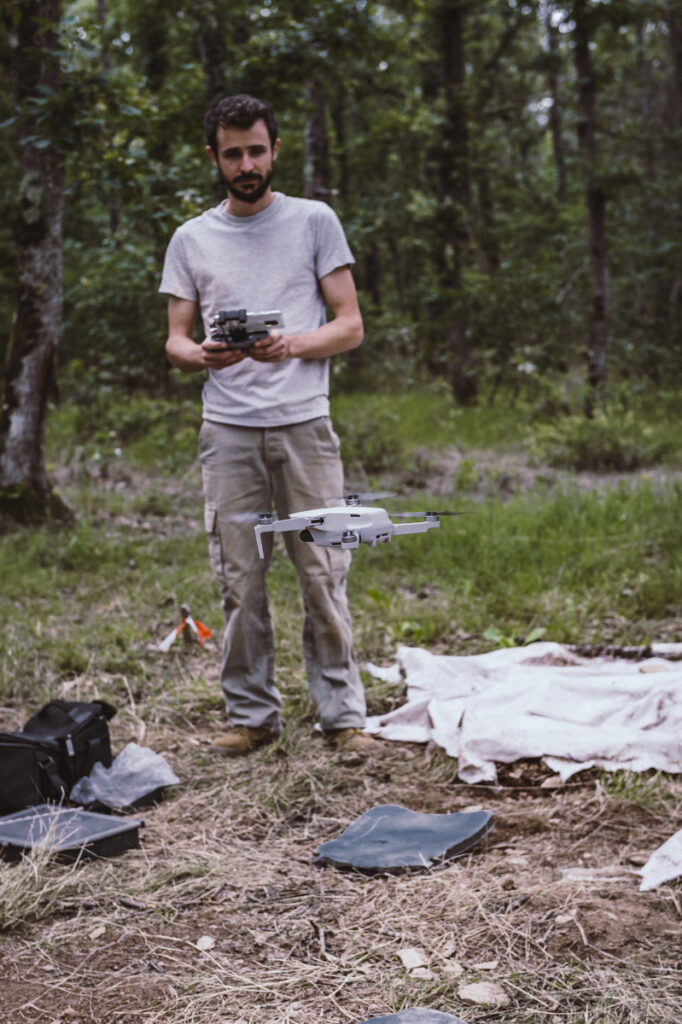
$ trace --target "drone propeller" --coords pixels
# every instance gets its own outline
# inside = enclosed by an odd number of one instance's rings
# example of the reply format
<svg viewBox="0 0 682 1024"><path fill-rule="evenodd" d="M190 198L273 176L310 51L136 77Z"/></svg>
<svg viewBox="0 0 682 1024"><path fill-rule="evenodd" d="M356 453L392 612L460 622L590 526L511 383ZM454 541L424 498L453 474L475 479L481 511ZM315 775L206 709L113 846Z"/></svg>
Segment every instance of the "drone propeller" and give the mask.
<svg viewBox="0 0 682 1024"><path fill-rule="evenodd" d="M343 501L350 506L355 505L365 501L374 501L390 497L395 497L394 492L385 491L375 492L352 492L340 495L329 496L328 500L335 501Z"/></svg>
<svg viewBox="0 0 682 1024"><path fill-rule="evenodd" d="M432 517L455 516L469 514L464 511L448 510L435 511L429 510L425 512L421 511L405 512L388 512L390 518L408 518L423 517L427 516Z"/></svg>
<svg viewBox="0 0 682 1024"><path fill-rule="evenodd" d="M242 524L256 525L260 523L264 524L273 521L273 512L251 512L239 513L232 515L219 515L218 519L223 522L237 523Z"/></svg>

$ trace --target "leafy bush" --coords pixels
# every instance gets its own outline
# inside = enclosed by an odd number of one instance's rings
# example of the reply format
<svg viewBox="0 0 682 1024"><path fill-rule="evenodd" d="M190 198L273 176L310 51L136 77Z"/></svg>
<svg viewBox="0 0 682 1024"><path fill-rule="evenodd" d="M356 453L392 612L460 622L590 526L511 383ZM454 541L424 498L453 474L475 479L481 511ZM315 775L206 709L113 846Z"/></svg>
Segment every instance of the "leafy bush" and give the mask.
<svg viewBox="0 0 682 1024"><path fill-rule="evenodd" d="M630 412L617 414L598 414L592 420L580 415L567 417L556 424L538 426L532 445L533 458L552 466L580 471L632 471L659 463L674 451L670 438L654 425L641 422Z"/></svg>
<svg viewBox="0 0 682 1024"><path fill-rule="evenodd" d="M342 416L335 418L335 427L340 437L344 462L348 472L354 475L360 475L394 471L401 466L405 457L404 443L398 431L399 413L387 405L379 406L375 404L367 405L357 405L350 417Z"/></svg>
<svg viewBox="0 0 682 1024"><path fill-rule="evenodd" d="M436 382L403 392L336 394L332 401L333 422L342 442L342 455L347 471L356 478L383 472L392 473L410 468L422 469L418 448L438 449L453 440L454 411L449 393Z"/></svg>
<svg viewBox="0 0 682 1024"><path fill-rule="evenodd" d="M102 389L90 403L70 401L51 411L47 431L48 455L55 458L95 463L100 467L120 460L123 455L133 463L140 467L162 466L172 472L184 469L196 458L198 430L201 418L200 399L171 399L139 393L130 395L118 390Z"/></svg>

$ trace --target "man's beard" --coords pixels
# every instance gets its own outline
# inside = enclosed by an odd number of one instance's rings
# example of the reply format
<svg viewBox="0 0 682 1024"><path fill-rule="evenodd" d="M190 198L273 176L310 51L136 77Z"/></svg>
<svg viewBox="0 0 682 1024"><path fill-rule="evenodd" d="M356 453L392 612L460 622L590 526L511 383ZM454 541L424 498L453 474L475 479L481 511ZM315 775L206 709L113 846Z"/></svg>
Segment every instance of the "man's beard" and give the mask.
<svg viewBox="0 0 682 1024"><path fill-rule="evenodd" d="M229 181L221 172L220 175L221 181L228 193L236 199L249 204L253 204L257 202L264 196L268 189L272 180L273 174L273 168L272 165L264 177L258 174L248 174L238 175L233 181ZM259 183L253 189L245 191L239 186L247 182Z"/></svg>

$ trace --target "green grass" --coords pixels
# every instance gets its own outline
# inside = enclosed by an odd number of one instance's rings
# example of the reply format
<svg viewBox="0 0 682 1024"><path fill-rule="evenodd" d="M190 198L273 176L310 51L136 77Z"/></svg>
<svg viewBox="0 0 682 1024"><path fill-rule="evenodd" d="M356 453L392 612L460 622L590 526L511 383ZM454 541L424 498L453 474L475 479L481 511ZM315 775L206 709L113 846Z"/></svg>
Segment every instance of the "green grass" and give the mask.
<svg viewBox="0 0 682 1024"><path fill-rule="evenodd" d="M541 628L546 639L575 642L646 642L655 619L664 621L677 615L682 601L682 558L680 551L682 508L682 491L678 485L660 496L646 483L636 487L585 494L569 491L544 495L533 493L509 501L470 505L466 516L441 521L440 529L424 535L394 540L389 549L360 549L356 555L351 583L355 606L363 608L362 615L381 610L393 639L430 645L453 635L453 628L481 636L492 627L508 637L523 637Z"/></svg>
<svg viewBox="0 0 682 1024"><path fill-rule="evenodd" d="M589 422L578 414L578 399L564 405L567 412L549 414L533 398L499 393L493 403L467 408L455 408L446 382L434 381L401 392L340 394L332 396L332 417L343 444L344 460L356 472L371 474L396 470L421 452L423 457L453 445L465 454L475 449L493 449L499 454L514 451L529 451L533 457L571 468L604 469L629 469L661 462L682 465L682 410L677 393L637 395L616 390L608 398L606 409ZM89 403L65 403L51 410L45 450L52 469L66 463L85 480L110 478L132 467L168 476L186 470L196 457L196 435L200 419L199 392L192 398L166 398L141 394L125 395L103 390Z"/></svg>
<svg viewBox="0 0 682 1024"><path fill-rule="evenodd" d="M34 527L0 537L1 612L4 626L0 634L0 700L38 703L59 684L87 674L114 697L133 693L171 715L187 713L190 694L201 705L206 699L205 668L217 663L217 656L193 659L176 652L164 657L149 649L178 619L178 606L184 602L219 635L222 627L217 589L209 568L201 512L200 477L195 460L197 415L195 403L138 397L130 400L105 394L88 410L66 405L51 414L48 432L49 455L67 480L66 495L81 514L73 529ZM467 515L441 520L440 529L355 553L349 583L359 659L391 658L400 643L473 652L534 637L574 643L637 643L679 638L682 593L682 487L673 481L655 486L650 480L584 493L566 483L561 490L541 485L504 501L475 494L481 476L473 457L460 465L456 495L438 497L437 505L461 508ZM532 428L527 417L501 403L498 410L454 410L442 387L396 396L340 396L335 403L337 430L348 439L346 461L365 469L363 445L377 452L373 483L422 447L424 478L428 478L428 454L466 437L473 450L487 446L495 437L520 443ZM299 713L311 714L300 645L301 608L295 573L278 547L269 581L278 645L277 659L284 696ZM378 683L369 683L370 702L376 709L388 696ZM406 501L409 508L425 508L434 501L416 491Z"/></svg>
<svg viewBox="0 0 682 1024"><path fill-rule="evenodd" d="M672 817L680 811L682 795L674 777L662 772L656 772L643 774L629 771L620 770L612 773L606 772L601 776L601 785L608 795L621 801L641 807L661 815Z"/></svg>
<svg viewBox="0 0 682 1024"><path fill-rule="evenodd" d="M344 459L348 467L371 474L399 469L409 460L414 461L415 454L426 451L438 451L454 445L465 452L473 447L493 448L502 453L522 445L529 433L529 412L511 415L508 406L503 402L494 407L455 408L448 389L444 382L434 382L421 388L400 393L342 394L332 398L332 415L336 429L341 437Z"/></svg>
<svg viewBox="0 0 682 1024"><path fill-rule="evenodd" d="M87 411L63 407L49 422L49 450L79 517L72 529L30 527L0 536L0 697L4 729L16 728L47 699L106 697L119 709L111 730L117 747L146 725L146 742L171 758L185 784L149 815L142 852L69 870L34 856L4 871L0 903L3 954L16 978L27 978L37 954L50 967L51 1011L97 1003L119 1016L123 988L113 989L109 948L121 940L121 987L142 976L144 1016L202 1022L224 1013L226 976L233 1019L255 1020L272 1007L271 978L276 963L281 1007L306 999L305 1020L331 1019L321 985L338 992L360 965L369 971L342 993L353 1019L416 1004L456 1011L458 982L437 968L432 981L405 975L394 952L410 944L441 950L455 938L467 981L481 980L475 964L495 958L518 1006L502 1013L518 1021L538 1018L533 999L567 1024L640 1021L624 1000L656 999L656 1020L676 1020L665 929L660 931L661 954L646 931L628 959L603 960L596 939L589 960L576 927L564 946L552 947L552 971L538 939L573 904L588 926L596 893L537 883L536 866L583 854L574 844L576 819L599 822L592 851L611 864L624 850L647 850L667 838L680 814L680 782L662 774L603 774L596 793L499 794L488 788L471 795L456 778L457 762L442 751L402 749L359 772L310 739L314 714L307 688L300 639L302 611L296 575L278 539L269 584L287 728L281 740L242 762L214 760L205 745L223 710L217 676L222 618L203 528L193 407L162 401L159 419L150 399L137 399L118 422L114 398L98 410L104 441ZM425 481L430 453L457 443L469 453L451 495L438 495L438 507L455 506L468 514L442 520L439 529L355 552L349 582L358 660L393 660L398 644L414 644L452 653L472 653L534 637L580 643L680 640L682 593L682 487L671 478L582 491L568 481L561 488L545 483L503 501L480 487L488 471L475 453L498 439L494 452L518 450L536 428L516 410L452 412L438 388L427 393L345 399L340 404L348 422L373 424L379 488L388 451L399 469L421 448ZM377 800L435 812L461 809L478 799L494 803L496 817L529 855L527 867L506 857L498 841L446 871L429 873L418 882L316 872L309 863L311 849ZM181 601L215 631L213 649L177 645L166 655L151 648L176 624ZM197 956L193 942L216 930L222 963L248 955L250 972L243 978ZM404 688L365 677L369 711L378 714L402 702ZM641 911L674 926L673 897L661 889ZM394 504L419 509L434 504L421 490ZM489 1019L489 1009L466 1007L467 1020ZM146 960L165 965L156 988ZM358 429L350 449L358 460L365 435ZM99 957L92 932L106 926ZM168 1010L168 984L180 995ZM622 904L609 902L608 918L619 914ZM263 947L249 944L258 933L268 936ZM320 958L322 931L330 956ZM72 965L88 963L82 980ZM135 976L142 948L144 974ZM520 894L518 910L505 909Z"/></svg>
<svg viewBox="0 0 682 1024"><path fill-rule="evenodd" d="M196 456L197 434L201 419L200 399L171 399L140 394L126 395L103 390L89 403L78 404L66 402L50 411L49 426L46 437L46 457L50 467L55 468L65 462L84 479L116 476L124 467L143 468L162 476L180 472L190 466Z"/></svg>
<svg viewBox="0 0 682 1024"><path fill-rule="evenodd" d="M679 424L657 423L648 422L643 415L630 411L615 410L607 413L599 413L592 419L586 419L582 416L567 417L559 423L542 425L536 430L532 443L534 457L553 466L581 471L603 472L607 471L628 472L674 460L679 448Z"/></svg>

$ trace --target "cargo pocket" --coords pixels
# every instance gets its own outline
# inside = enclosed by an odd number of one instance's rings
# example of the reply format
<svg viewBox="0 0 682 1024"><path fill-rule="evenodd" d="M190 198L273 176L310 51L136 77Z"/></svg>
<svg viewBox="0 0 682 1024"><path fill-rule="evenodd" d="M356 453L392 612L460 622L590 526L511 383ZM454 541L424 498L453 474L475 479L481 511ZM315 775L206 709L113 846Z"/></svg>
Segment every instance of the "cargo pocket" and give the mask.
<svg viewBox="0 0 682 1024"><path fill-rule="evenodd" d="M218 528L218 518L216 505L210 502L206 502L204 508L204 527L208 537L209 557L212 569L219 583L222 584L224 580L224 569L221 540Z"/></svg>
<svg viewBox="0 0 682 1024"><path fill-rule="evenodd" d="M339 438L333 428L329 417L320 417L314 424L312 433L318 451L327 457L335 458L339 456L341 447Z"/></svg>
<svg viewBox="0 0 682 1024"><path fill-rule="evenodd" d="M207 533L210 534L214 533L217 520L217 508L213 503L207 502L204 508L204 527Z"/></svg>

